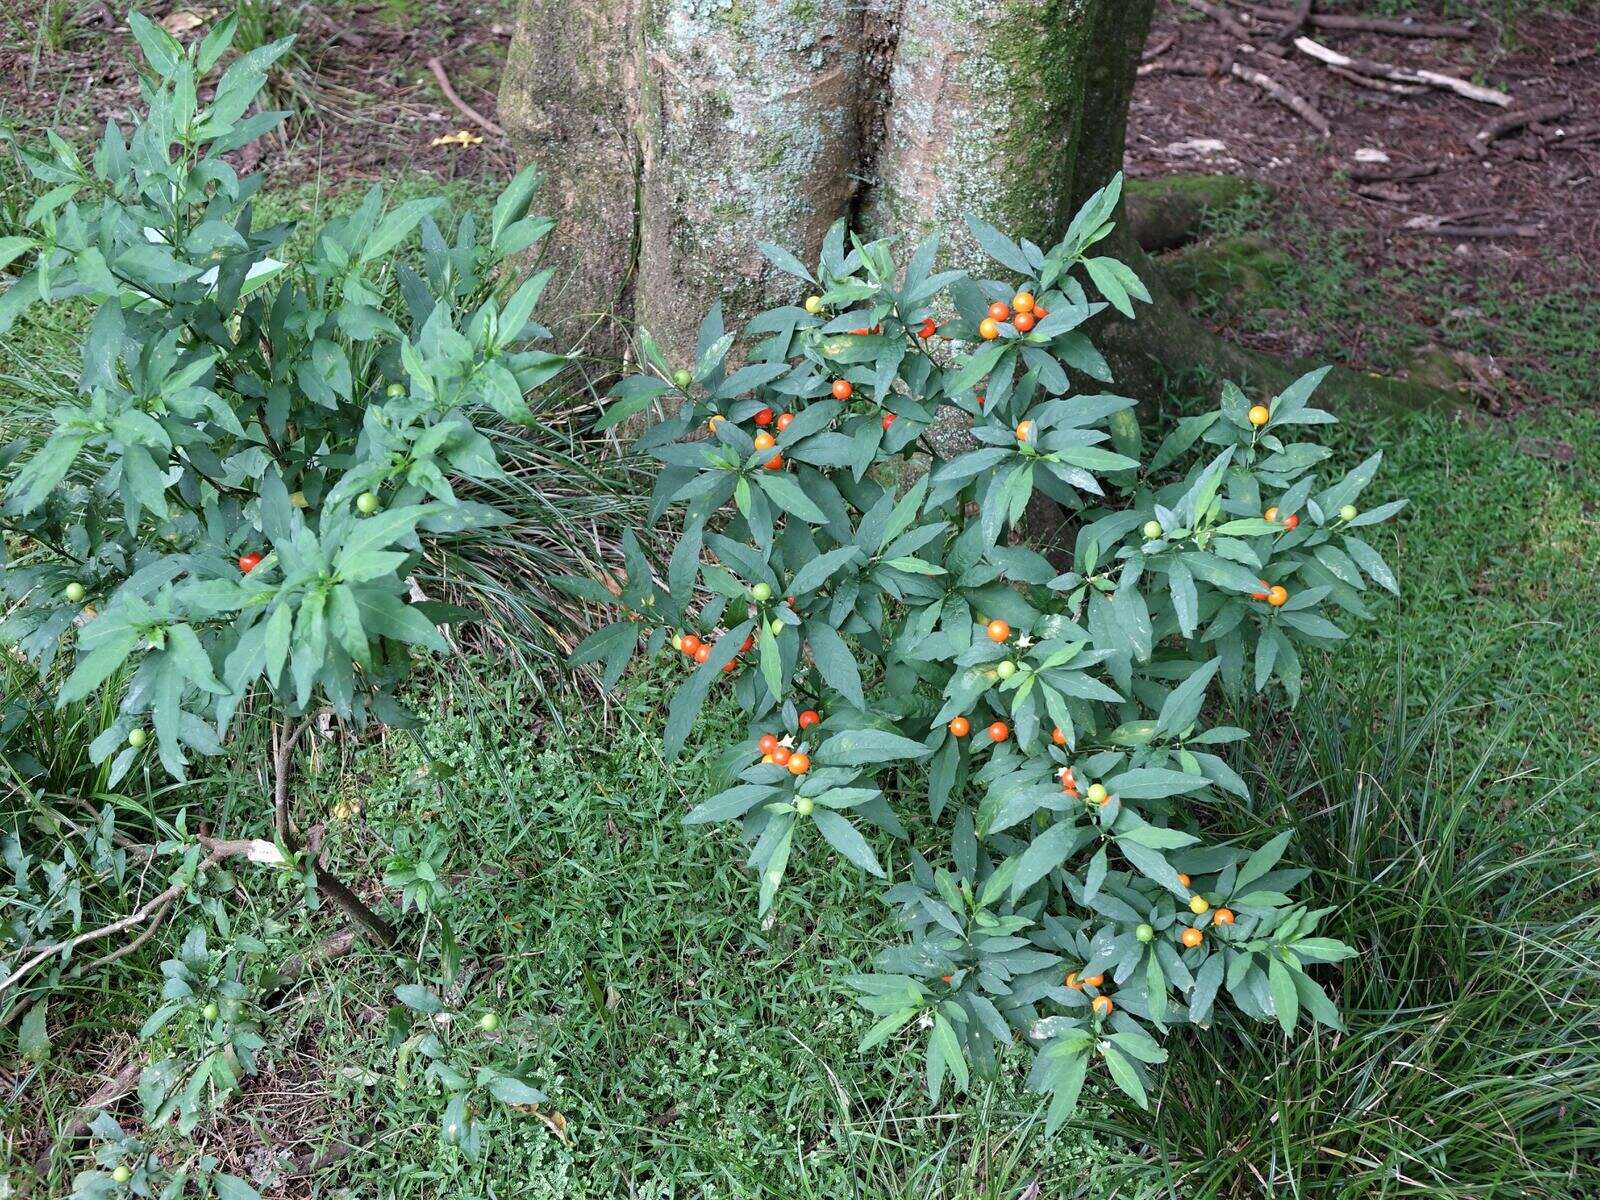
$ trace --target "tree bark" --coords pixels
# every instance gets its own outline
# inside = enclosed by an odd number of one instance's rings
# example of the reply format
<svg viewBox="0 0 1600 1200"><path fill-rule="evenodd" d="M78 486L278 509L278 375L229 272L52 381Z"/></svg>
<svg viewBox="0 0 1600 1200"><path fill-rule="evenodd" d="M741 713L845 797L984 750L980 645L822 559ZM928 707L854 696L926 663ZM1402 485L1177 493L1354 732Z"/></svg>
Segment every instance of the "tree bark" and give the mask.
<svg viewBox="0 0 1600 1200"><path fill-rule="evenodd" d="M622 351L629 321L649 329L674 365L692 366L695 330L703 313L719 300L732 326L763 308L800 298L802 287L773 268L757 246L770 241L813 263L828 228L841 217L866 237L895 235L906 254L928 233L939 231L946 265L993 267L979 256L961 217L976 213L1007 232L1051 245L1082 202L1122 167L1128 107L1155 0L1004 0L974 8L943 0L587 0L522 0L500 97L500 116L522 161L539 163L550 181L543 202L561 224L546 251L575 315L559 332L606 356ZM1102 321L1125 391L1145 395L1170 378L1198 371L1282 383L1288 369L1216 339L1162 289L1118 212L1119 233L1110 252L1127 257L1156 294L1135 323ZM1334 390L1372 391L1378 383L1345 371ZM594 331L598 310L621 318Z"/></svg>

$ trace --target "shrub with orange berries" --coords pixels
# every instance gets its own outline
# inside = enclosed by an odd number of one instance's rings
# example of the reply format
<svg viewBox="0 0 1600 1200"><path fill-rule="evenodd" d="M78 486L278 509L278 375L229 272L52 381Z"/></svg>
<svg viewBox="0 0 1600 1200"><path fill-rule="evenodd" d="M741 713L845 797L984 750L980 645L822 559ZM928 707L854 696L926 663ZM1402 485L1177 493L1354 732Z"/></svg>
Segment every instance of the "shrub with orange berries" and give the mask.
<svg viewBox="0 0 1600 1200"><path fill-rule="evenodd" d="M666 748L676 753L714 687L726 686L751 719L747 737L729 750L730 786L700 801L686 820L741 824L762 917L771 912L792 862L832 854L890 886L906 937L850 984L876 1020L863 1045L925 1037L933 1095L1018 1038L1041 1054L1032 1082L1059 1097L1048 1120L1063 1119L1092 1060L1142 1104L1147 1073L1164 1058L1155 1038L1224 1004L1285 1026L1336 1019L1311 967L1349 954L1316 927L1324 915L1293 901L1283 835L1258 848L1207 843L1203 815L1225 795L1248 796L1225 752L1245 731L1206 727L1214 696L1274 688L1297 700L1305 654L1331 649L1394 577L1365 533L1399 506L1356 507L1377 460L1324 483L1312 474L1328 453L1293 434L1332 419L1309 405L1319 371L1257 405L1228 383L1215 410L1183 419L1152 442L1080 328L1104 304L1129 314L1148 294L1129 268L1092 251L1114 216L1120 180L1092 198L1057 245L1044 252L973 219L968 227L1009 285L935 271L936 245L913 251L902 271L886 242L849 245L842 225L827 237L814 271L769 248L769 257L820 299L816 309L784 304L752 320L749 347L725 367L733 342L715 311L702 328L694 385L681 394L644 342L644 374L617 395L679 405L641 444L662 463L655 510L684 505L682 541L663 568L630 562L651 597L589 642L616 657L675 633L711 647L668 706ZM971 446L932 453L927 471L876 470L909 454L920 430L954 414L971 423ZM1064 563L1020 541L1022 514L1040 493L1065 505ZM764 473L752 428L776 410L793 415L782 434L782 470ZM749 636L751 666L721 686L720 668ZM1293 537L1261 515L1270 505L1301 517ZM701 432L712 409L729 417L711 440ZM929 310L952 314L931 344ZM1237 919L1249 937L1210 932Z"/></svg>

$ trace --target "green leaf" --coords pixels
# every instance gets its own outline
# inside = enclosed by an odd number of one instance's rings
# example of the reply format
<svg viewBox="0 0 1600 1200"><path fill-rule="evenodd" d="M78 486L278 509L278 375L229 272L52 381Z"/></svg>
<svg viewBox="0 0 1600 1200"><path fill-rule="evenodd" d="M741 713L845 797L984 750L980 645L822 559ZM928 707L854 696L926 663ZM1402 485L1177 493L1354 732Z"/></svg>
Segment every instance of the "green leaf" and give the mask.
<svg viewBox="0 0 1600 1200"><path fill-rule="evenodd" d="M793 476L783 471L762 471L756 478L757 483L781 509L813 524L825 524L828 517L805 492Z"/></svg>
<svg viewBox="0 0 1600 1200"><path fill-rule="evenodd" d="M1102 781L1110 792L1124 799L1158 799L1200 790L1208 786L1209 782L1205 778L1163 768L1135 768Z"/></svg>
<svg viewBox="0 0 1600 1200"><path fill-rule="evenodd" d="M416 984L405 984L395 987L394 992L397 999L408 1008L425 1015L433 1015L443 1011L444 1005L438 996L432 989Z"/></svg>
<svg viewBox="0 0 1600 1200"><path fill-rule="evenodd" d="M850 821L832 810L820 807L813 810L812 817L818 830L829 844L850 862L873 875L882 877L885 873L870 846Z"/></svg>
<svg viewBox="0 0 1600 1200"><path fill-rule="evenodd" d="M714 823L728 820L744 815L762 801L777 796L777 789L770 785L752 784L739 784L700 803L683 818L683 824L688 825Z"/></svg>
<svg viewBox="0 0 1600 1200"><path fill-rule="evenodd" d="M18 1051L25 1060L36 1063L43 1063L49 1058L51 1045L46 1024L47 1018L48 996L40 998L26 1013L18 1029Z"/></svg>
<svg viewBox="0 0 1600 1200"><path fill-rule="evenodd" d="M1148 1109L1147 1093L1138 1070L1133 1061L1114 1042L1102 1042L1098 1048L1106 1062L1113 1080L1122 1091L1127 1095L1142 1109Z"/></svg>
<svg viewBox="0 0 1600 1200"><path fill-rule="evenodd" d="M1011 886L1011 897L1017 899L1036 883L1062 864L1080 844L1080 828L1069 822L1058 822L1034 839L1017 861L1016 873Z"/></svg>
<svg viewBox="0 0 1600 1200"><path fill-rule="evenodd" d="M1268 981L1275 1014L1281 1027L1285 1034L1292 1034L1298 1018L1299 1004L1298 994L1290 969L1276 956L1268 957Z"/></svg>
<svg viewBox="0 0 1600 1200"><path fill-rule="evenodd" d="M840 731L829 738L819 747L816 756L818 762L825 765L858 766L908 759L922 758L930 753L928 747L921 743L884 730L867 728Z"/></svg>
<svg viewBox="0 0 1600 1200"><path fill-rule="evenodd" d="M826 683L837 691L855 708L863 710L866 706L859 669L844 640L825 620L813 619L806 622L805 628L817 669ZM926 749L917 743L920 753Z"/></svg>
<svg viewBox="0 0 1600 1200"><path fill-rule="evenodd" d="M496 1099L508 1105L527 1106L543 1104L546 1100L546 1096L536 1088L520 1079L509 1075L498 1075L489 1083L489 1091Z"/></svg>

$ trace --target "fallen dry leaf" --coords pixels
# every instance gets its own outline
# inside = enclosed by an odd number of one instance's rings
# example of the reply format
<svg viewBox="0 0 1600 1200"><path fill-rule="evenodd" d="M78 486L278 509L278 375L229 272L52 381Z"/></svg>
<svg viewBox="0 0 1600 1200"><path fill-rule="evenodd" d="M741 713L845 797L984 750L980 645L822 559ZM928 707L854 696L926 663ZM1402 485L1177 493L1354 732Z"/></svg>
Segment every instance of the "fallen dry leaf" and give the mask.
<svg viewBox="0 0 1600 1200"><path fill-rule="evenodd" d="M482 136L475 135L467 130L460 130L454 133L440 136L432 139L430 146L457 145L465 147L480 144L484 140Z"/></svg>
<svg viewBox="0 0 1600 1200"><path fill-rule="evenodd" d="M189 10L179 10L171 13L161 19L159 23L167 32L175 36L198 28L203 22L203 18L196 12Z"/></svg>

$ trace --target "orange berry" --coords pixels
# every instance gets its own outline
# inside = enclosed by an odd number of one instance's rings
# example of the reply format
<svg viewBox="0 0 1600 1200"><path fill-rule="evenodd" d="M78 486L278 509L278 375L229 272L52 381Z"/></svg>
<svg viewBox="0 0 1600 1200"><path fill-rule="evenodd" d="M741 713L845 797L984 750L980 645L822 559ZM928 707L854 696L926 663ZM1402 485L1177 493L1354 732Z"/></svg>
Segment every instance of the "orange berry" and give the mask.
<svg viewBox="0 0 1600 1200"><path fill-rule="evenodd" d="M775 735L769 733L761 736L758 741L758 750L764 755L771 755L779 745L779 741Z"/></svg>
<svg viewBox="0 0 1600 1200"><path fill-rule="evenodd" d="M1215 923L1219 925L1234 925L1236 918L1234 913L1231 909L1224 907L1219 907L1215 912L1213 918Z"/></svg>
<svg viewBox="0 0 1600 1200"><path fill-rule="evenodd" d="M1014 327L1021 333L1028 333L1033 329L1036 321L1032 314L1027 312L1019 312L1013 319Z"/></svg>
<svg viewBox="0 0 1600 1200"><path fill-rule="evenodd" d="M1114 1008L1113 1002L1109 996L1099 995L1094 998L1091 1006L1094 1013L1102 1017L1110 1014Z"/></svg>
<svg viewBox="0 0 1600 1200"><path fill-rule="evenodd" d="M997 643L1004 643L1010 637L1011 629L1008 623L1002 619L994 619L987 623L986 632L990 640Z"/></svg>
<svg viewBox="0 0 1600 1200"><path fill-rule="evenodd" d="M1063 767L1057 774L1066 793L1074 797L1078 795L1077 783L1071 767Z"/></svg>
<svg viewBox="0 0 1600 1200"><path fill-rule="evenodd" d="M755 435L753 442L755 450L760 451L764 451L772 448L776 442L776 438L769 432L763 430Z"/></svg>
<svg viewBox="0 0 1600 1200"><path fill-rule="evenodd" d="M1280 585L1276 585L1271 588L1268 595L1268 603L1274 607L1280 607L1284 605L1289 597L1287 589Z"/></svg>
<svg viewBox="0 0 1600 1200"><path fill-rule="evenodd" d="M1024 420L1017 425L1015 432L1016 439L1020 443L1025 443L1035 440L1037 433L1037 427L1036 422L1029 420Z"/></svg>
<svg viewBox="0 0 1600 1200"><path fill-rule="evenodd" d="M737 668L737 664L736 660L731 659L722 665L721 671L725 674L732 674Z"/></svg>
<svg viewBox="0 0 1600 1200"><path fill-rule="evenodd" d="M1065 746L1067 741L1064 731L1059 727L1055 727L1052 731L1051 737L1054 744L1058 746Z"/></svg>
<svg viewBox="0 0 1600 1200"><path fill-rule="evenodd" d="M1284 519L1284 527L1286 531L1292 531L1299 525L1299 518L1297 514L1292 514Z"/></svg>
<svg viewBox="0 0 1600 1200"><path fill-rule="evenodd" d="M755 640L753 635L747 635L741 646L740 653L748 653L754 648Z"/></svg>
<svg viewBox="0 0 1600 1200"><path fill-rule="evenodd" d="M987 728L987 736L995 743L1005 742L1009 735L1009 727L1004 721L996 721Z"/></svg>
<svg viewBox="0 0 1600 1200"><path fill-rule="evenodd" d="M716 414L711 417L708 422L708 428L710 432L715 433L719 424L727 420L722 414Z"/></svg>
<svg viewBox="0 0 1600 1200"><path fill-rule="evenodd" d="M773 761L778 765L783 766L787 766L793 756L791 749L780 744L772 752Z"/></svg>
<svg viewBox="0 0 1600 1200"><path fill-rule="evenodd" d="M779 432L785 431L795 418L794 414L786 412L777 415L775 424Z"/></svg>
<svg viewBox="0 0 1600 1200"><path fill-rule="evenodd" d="M686 656L693 657L702 645L702 639L695 635L689 634L682 637L680 648Z"/></svg>
<svg viewBox="0 0 1600 1200"><path fill-rule="evenodd" d="M1177 879L1181 886L1188 888L1191 883L1191 877L1187 874L1179 872L1181 873L1177 873Z"/></svg>
<svg viewBox="0 0 1600 1200"><path fill-rule="evenodd" d="M832 382L832 394L835 399L841 401L849 400L853 394L853 385L848 379L839 379Z"/></svg>
<svg viewBox="0 0 1600 1200"><path fill-rule="evenodd" d="M763 464L765 469L770 470L778 470L782 468L784 464L782 453L775 455Z"/></svg>
<svg viewBox="0 0 1600 1200"><path fill-rule="evenodd" d="M1049 314L1049 310L1036 302L1033 309L1033 315L1037 321L1043 321Z"/></svg>
<svg viewBox="0 0 1600 1200"><path fill-rule="evenodd" d="M996 301L990 304L987 311L989 319L996 322L1003 322L1009 319L1011 315L1010 307L1003 302Z"/></svg>
<svg viewBox="0 0 1600 1200"><path fill-rule="evenodd" d="M786 765L789 772L797 776L805 774L809 770L811 763L809 756L804 752L791 755Z"/></svg>
<svg viewBox="0 0 1600 1200"><path fill-rule="evenodd" d="M1262 588L1252 593L1252 599L1259 601L1265 601L1269 599L1269 592L1270 586L1266 580L1258 580Z"/></svg>
<svg viewBox="0 0 1600 1200"><path fill-rule="evenodd" d="M971 728L969 719L964 716L956 716L949 721L948 728L951 734L958 738L966 737L969 733Z"/></svg>
<svg viewBox="0 0 1600 1200"><path fill-rule="evenodd" d="M753 419L755 424L759 426L765 426L773 422L774 416L773 410L769 407L764 407L755 414Z"/></svg>
<svg viewBox="0 0 1600 1200"><path fill-rule="evenodd" d="M1077 972L1069 972L1065 978L1065 986L1073 990L1082 990L1083 984L1079 981Z"/></svg>
<svg viewBox="0 0 1600 1200"><path fill-rule="evenodd" d="M763 755L760 761L762 765L769 765L774 762L773 757L770 753Z"/></svg>
<svg viewBox="0 0 1600 1200"><path fill-rule="evenodd" d="M801 729L807 729L820 723L821 719L820 714L815 710L808 709L801 712L798 717L798 724Z"/></svg>
<svg viewBox="0 0 1600 1200"><path fill-rule="evenodd" d="M985 396L982 394L977 394L976 399L978 407L983 408L985 404Z"/></svg>
<svg viewBox="0 0 1600 1200"><path fill-rule="evenodd" d="M703 664L709 659L712 647L709 643L701 643L694 653L693 657L697 663Z"/></svg>
<svg viewBox="0 0 1600 1200"><path fill-rule="evenodd" d="M1270 522L1275 522L1278 520L1279 510L1277 506L1271 506L1263 514L1264 519Z"/></svg>
<svg viewBox="0 0 1600 1200"><path fill-rule="evenodd" d="M980 322L979 329L980 336L986 340L993 340L999 336L999 326L997 322L992 319L986 318Z"/></svg>
<svg viewBox="0 0 1600 1200"><path fill-rule="evenodd" d="M1182 944L1189 949L1197 947L1202 943L1204 935L1201 930L1191 927L1184 929L1180 937Z"/></svg>
<svg viewBox="0 0 1600 1200"><path fill-rule="evenodd" d="M1035 298L1031 292L1019 292L1013 297L1012 306L1018 314L1032 314L1035 307Z"/></svg>
<svg viewBox="0 0 1600 1200"><path fill-rule="evenodd" d="M1271 416L1270 411L1265 405L1255 405L1250 408L1247 415L1250 424L1258 428L1266 425L1270 420Z"/></svg>
<svg viewBox="0 0 1600 1200"><path fill-rule="evenodd" d="M850 331L852 336L867 336L871 331L866 327L861 327Z"/></svg>

